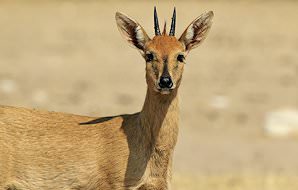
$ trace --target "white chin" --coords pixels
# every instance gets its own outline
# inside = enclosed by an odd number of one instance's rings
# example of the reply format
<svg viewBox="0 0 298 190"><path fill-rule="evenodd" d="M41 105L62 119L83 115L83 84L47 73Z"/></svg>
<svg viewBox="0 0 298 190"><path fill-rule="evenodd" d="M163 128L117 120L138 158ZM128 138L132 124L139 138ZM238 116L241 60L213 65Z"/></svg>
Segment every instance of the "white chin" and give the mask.
<svg viewBox="0 0 298 190"><path fill-rule="evenodd" d="M163 90L164 89L160 90L160 92L163 96L164 95L170 94L171 91L169 89Z"/></svg>

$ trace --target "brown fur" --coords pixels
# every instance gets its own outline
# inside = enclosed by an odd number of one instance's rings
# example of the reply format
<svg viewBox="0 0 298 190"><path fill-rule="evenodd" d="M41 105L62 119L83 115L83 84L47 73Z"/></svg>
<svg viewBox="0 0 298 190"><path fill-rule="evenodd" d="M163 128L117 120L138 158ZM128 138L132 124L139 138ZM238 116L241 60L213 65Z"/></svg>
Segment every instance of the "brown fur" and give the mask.
<svg viewBox="0 0 298 190"><path fill-rule="evenodd" d="M13 185L18 189L69 189L127 189L139 186L145 182L160 183L168 183L164 180L170 175L169 170L170 159L177 136L178 119L170 120L177 117L177 100L161 102L156 97L147 97L143 111L139 113L98 119L61 113L48 112L2 106L0 117L0 143L1 147L0 166L0 189ZM153 108L159 114L153 113ZM167 125L161 131L162 125ZM169 114L168 110L173 110Z"/></svg>
<svg viewBox="0 0 298 190"><path fill-rule="evenodd" d="M20 190L29 189L126 189L158 190L170 189L171 167L174 148L177 140L179 117L178 97L177 95L182 75L184 64L177 62L177 54L186 52L186 45L176 39L167 35L157 36L151 40L146 37L146 41L140 42L135 33L129 33L127 37L133 37L135 46L143 51L145 56L146 51L154 52L155 60L146 64L146 79L148 86L144 105L142 111L134 114L122 115L110 117L96 118L69 114L10 107L6 106L0 106L0 189ZM166 66L174 84L173 89L164 96L156 87L158 81ZM129 23L130 26L138 27L137 23L125 17L125 24ZM135 30L130 27L130 32ZM124 29L129 26L123 25Z"/></svg>

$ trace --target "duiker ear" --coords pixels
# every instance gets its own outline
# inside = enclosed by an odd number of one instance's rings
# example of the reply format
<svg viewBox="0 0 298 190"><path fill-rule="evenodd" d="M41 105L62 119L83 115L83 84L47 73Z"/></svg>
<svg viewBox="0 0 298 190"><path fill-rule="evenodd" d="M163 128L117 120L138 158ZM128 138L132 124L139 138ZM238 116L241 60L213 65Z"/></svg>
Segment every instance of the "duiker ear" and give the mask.
<svg viewBox="0 0 298 190"><path fill-rule="evenodd" d="M179 39L179 41L183 43L185 45L186 51L190 51L192 49L196 47L205 39L210 28L212 24L212 19L214 14L211 10L210 12L206 13L203 14L194 20L187 28L184 32Z"/></svg>
<svg viewBox="0 0 298 190"><path fill-rule="evenodd" d="M116 15L116 20L118 28L120 32L125 38L128 42L137 48L142 51L144 50L145 43L150 40L150 39L140 24L139 24L135 21L127 16L121 13L117 12Z"/></svg>

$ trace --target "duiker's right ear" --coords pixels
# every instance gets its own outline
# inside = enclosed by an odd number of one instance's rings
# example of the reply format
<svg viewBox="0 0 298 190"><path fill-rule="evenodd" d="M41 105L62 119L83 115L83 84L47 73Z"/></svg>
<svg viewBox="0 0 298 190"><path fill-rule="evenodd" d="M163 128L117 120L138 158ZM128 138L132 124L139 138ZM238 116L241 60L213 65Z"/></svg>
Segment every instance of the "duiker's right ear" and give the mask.
<svg viewBox="0 0 298 190"><path fill-rule="evenodd" d="M139 24L135 21L127 16L121 13L117 12L115 18L116 16L116 20L118 28L120 32L125 38L128 42L137 48L142 51L144 51L144 47L146 42L150 40L150 39L140 24Z"/></svg>

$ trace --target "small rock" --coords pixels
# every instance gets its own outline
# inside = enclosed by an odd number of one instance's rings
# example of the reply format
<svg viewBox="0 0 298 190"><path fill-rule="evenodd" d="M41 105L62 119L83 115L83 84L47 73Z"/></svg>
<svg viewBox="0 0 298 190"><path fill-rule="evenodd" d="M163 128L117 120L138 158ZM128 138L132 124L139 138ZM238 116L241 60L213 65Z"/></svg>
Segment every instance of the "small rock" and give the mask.
<svg viewBox="0 0 298 190"><path fill-rule="evenodd" d="M219 110L224 109L226 109L229 105L229 99L227 97L218 95L216 96L215 96L211 99L210 106L214 108Z"/></svg>
<svg viewBox="0 0 298 190"><path fill-rule="evenodd" d="M298 135L298 110L292 109L282 109L284 110L279 110L271 112L266 115L265 122L264 130L266 135L274 137L283 137L294 136Z"/></svg>
<svg viewBox="0 0 298 190"><path fill-rule="evenodd" d="M14 80L8 79L2 79L4 80L0 80L0 91L4 92L2 93L10 94L16 91L17 87L17 86Z"/></svg>
<svg viewBox="0 0 298 190"><path fill-rule="evenodd" d="M41 104L45 103L48 99L48 95L46 91L42 90L36 90L35 92L34 90L32 97L33 101L39 104Z"/></svg>

